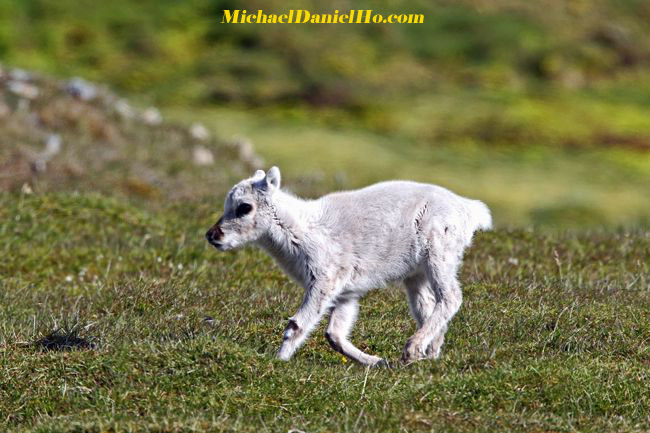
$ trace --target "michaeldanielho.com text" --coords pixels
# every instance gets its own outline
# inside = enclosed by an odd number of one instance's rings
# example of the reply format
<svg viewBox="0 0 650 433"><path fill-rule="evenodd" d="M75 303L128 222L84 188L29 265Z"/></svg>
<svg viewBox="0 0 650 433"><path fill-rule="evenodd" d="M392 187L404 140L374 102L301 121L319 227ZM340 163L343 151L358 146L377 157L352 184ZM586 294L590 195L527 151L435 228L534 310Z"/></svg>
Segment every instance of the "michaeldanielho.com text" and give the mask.
<svg viewBox="0 0 650 433"><path fill-rule="evenodd" d="M312 13L306 10L290 10L284 14L265 14L262 9L255 12L249 12L245 10L224 10L222 23L233 24L296 24L317 23L336 24L340 23L344 24L395 23L401 23L418 24L423 23L424 19L423 14L396 14L384 15L376 13L372 10L351 10L346 13L339 13L338 9L334 13L328 14L320 14Z"/></svg>

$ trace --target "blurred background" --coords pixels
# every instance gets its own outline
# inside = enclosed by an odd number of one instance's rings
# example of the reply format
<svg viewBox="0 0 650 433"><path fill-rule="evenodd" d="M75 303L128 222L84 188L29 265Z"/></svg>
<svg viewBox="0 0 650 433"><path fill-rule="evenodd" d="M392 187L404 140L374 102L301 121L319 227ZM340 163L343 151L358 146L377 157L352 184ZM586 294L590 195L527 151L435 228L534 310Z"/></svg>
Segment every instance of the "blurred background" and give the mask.
<svg viewBox="0 0 650 433"><path fill-rule="evenodd" d="M0 190L11 191L92 190L150 203L187 202L222 198L230 184L261 166L280 165L286 187L312 198L329 190L362 186L375 181L396 178L433 182L490 204L498 226L532 225L547 227L647 226L650 222L650 4L644 0L438 0L318 1L116 0L4 0L0 2ZM221 23L224 8L280 13L303 8L315 14L371 8L375 13L424 14L424 24L249 25Z"/></svg>

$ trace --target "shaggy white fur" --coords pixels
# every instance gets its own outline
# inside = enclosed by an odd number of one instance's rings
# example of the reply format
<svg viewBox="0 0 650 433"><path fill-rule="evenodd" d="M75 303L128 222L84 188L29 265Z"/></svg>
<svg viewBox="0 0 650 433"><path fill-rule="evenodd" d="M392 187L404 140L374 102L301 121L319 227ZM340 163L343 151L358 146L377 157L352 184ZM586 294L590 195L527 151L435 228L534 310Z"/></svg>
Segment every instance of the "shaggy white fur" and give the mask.
<svg viewBox="0 0 650 433"><path fill-rule="evenodd" d="M404 181L390 181L378 183L359 190L332 193L315 200L302 200L280 189L280 170L273 166L266 174L259 169L252 178L243 180L233 187L226 198L224 216L205 234L209 242L222 252L254 241L269 253L287 273L305 288L304 299L296 314L289 320L278 357L287 361L301 345L326 313L330 313L326 336L332 347L347 357L367 365L384 364L383 359L364 353L347 339L357 317L359 299L368 291L395 281L404 281L411 313L417 322L417 332L407 340L402 359L407 363L424 358L438 358L448 323L461 306L462 296L457 274L465 248L469 246L475 230L491 228L491 215L486 205L482 202L461 197L440 186Z"/></svg>

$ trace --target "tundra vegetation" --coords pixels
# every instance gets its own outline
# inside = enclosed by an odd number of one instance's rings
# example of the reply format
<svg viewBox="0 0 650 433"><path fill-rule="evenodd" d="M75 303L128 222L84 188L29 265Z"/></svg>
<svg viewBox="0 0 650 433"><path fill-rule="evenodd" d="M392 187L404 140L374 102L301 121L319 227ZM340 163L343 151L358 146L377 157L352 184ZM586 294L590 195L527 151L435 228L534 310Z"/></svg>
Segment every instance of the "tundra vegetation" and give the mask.
<svg viewBox="0 0 650 433"><path fill-rule="evenodd" d="M455 431L533 430L644 431L650 426L648 379L650 348L649 233L644 228L549 230L508 227L478 234L460 272L465 301L447 335L446 350L439 360L415 363L406 368L365 369L330 350L320 327L289 365L274 358L287 317L298 307L303 290L288 279L265 254L253 249L218 255L205 241L204 234L221 210L224 192L249 169L235 145L217 139L202 143L220 162L220 169L192 158L195 140L183 125L147 125L139 121L109 117L99 101L84 103L68 95L54 95L44 107L84 104L78 119L62 131L61 150L41 171L34 171L33 159L44 153L27 150L42 147L34 128L25 128L20 113L10 113L2 134L16 139L8 160L25 183L0 195L0 406L3 431L255 431L266 428L272 431L428 430ZM374 292L361 302L360 320L350 339L362 349L392 361L400 358L404 339L415 331L403 294L398 289ZM86 127L95 107L124 135L119 141L89 140ZM108 159L89 157L123 145L125 150ZM309 190L315 186L295 178L295 186ZM163 159L157 149L166 149L177 157ZM151 183L132 182L147 173ZM80 170L65 168L77 160Z"/></svg>
<svg viewBox="0 0 650 433"><path fill-rule="evenodd" d="M8 0L0 6L0 430L21 432L78 431L485 431L601 431L642 432L650 430L650 243L649 74L648 6L645 1L567 1L550 8L545 2L475 1L406 2L394 11L394 2L376 3L388 13L425 12L425 23L418 27L351 26L347 27L222 27L214 25L225 3L202 0L171 2ZM283 183L301 196L314 197L334 189L356 187L395 177L440 184L489 204L497 229L477 235L460 271L464 302L449 330L441 358L392 369L368 369L348 361L328 348L323 322L289 364L274 359L286 321L300 304L302 289L288 279L265 254L253 249L217 254L203 238L222 210L224 195L234 183L261 167L262 158L283 168ZM364 297L351 340L359 349L396 361L414 326L401 290L381 290ZM128 101L101 85L71 79L77 75L118 90ZM264 3L263 9L284 8L280 1Z"/></svg>

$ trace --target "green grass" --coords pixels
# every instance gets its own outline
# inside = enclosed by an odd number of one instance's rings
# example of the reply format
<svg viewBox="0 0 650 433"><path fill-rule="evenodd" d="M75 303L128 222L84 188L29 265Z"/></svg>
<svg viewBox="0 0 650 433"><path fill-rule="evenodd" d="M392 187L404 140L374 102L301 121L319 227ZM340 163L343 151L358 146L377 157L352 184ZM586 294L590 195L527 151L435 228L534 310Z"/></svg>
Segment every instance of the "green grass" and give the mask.
<svg viewBox="0 0 650 433"><path fill-rule="evenodd" d="M497 224L531 225L559 227L627 226L646 225L650 219L650 156L647 152L620 148L606 148L585 143L586 147L578 149L554 145L548 139L530 140L522 136L518 143L487 143L472 136L461 127L477 123L481 115L468 110L458 110L454 123L450 121L461 99L457 92L442 98L427 95L409 111L402 107L382 112L390 125L392 115L397 126L379 130L375 122L352 121L336 112L316 112L298 109L282 111L227 108L192 109L172 107L165 111L172 117L187 121L202 121L223 137L246 136L269 164L277 164L293 181L293 189L300 193L315 196L326 190L364 186L373 182L394 178L409 179L440 184L462 194L486 201L493 211ZM467 104L480 113L493 113L510 110L511 114L499 114L501 121L510 122L529 107L532 114L516 128L542 136L553 129L559 141L571 139L564 117L574 117L568 123L578 124L581 110L599 111L587 100L578 100L566 105L566 114L555 114L555 105L530 98L515 97L513 101L495 102L486 98L468 99ZM436 124L445 125L448 137L438 140L431 132ZM609 125L602 115L593 118L590 122ZM616 112L616 106L609 106L605 113ZM640 109L631 110L636 120Z"/></svg>
<svg viewBox="0 0 650 433"><path fill-rule="evenodd" d="M131 92L134 100L166 103L165 115L184 122L152 125L119 116L113 103L120 97L103 89L98 99L82 103L63 92L64 83L37 75L33 80L41 95L29 104L21 103L7 88L9 63L0 68L0 432L193 431L519 431L645 432L650 430L650 203L649 40L646 24L650 11L641 0L560 3L463 0L459 2L372 2L376 12L425 12L425 25L415 26L220 26L221 9L251 7L239 1L139 2L120 0L104 4L66 0L0 1L0 57L11 64L68 76L78 74ZM465 302L451 325L441 359L387 369L365 369L332 352L319 329L289 364L274 359L285 323L301 302L301 290L255 248L224 254L209 248L202 235L218 216L227 187L257 169L255 158L244 161L233 136L247 136L269 164L281 165L285 185L308 197L396 177L437 183L489 203L499 229L478 235L461 272ZM402 290L394 286L365 297L352 339L365 351L396 361L413 327ZM33 168L50 133L61 134L62 148L41 171ZM214 133L207 141L191 137L188 123L202 120ZM214 165L197 164L196 149L213 154ZM286 10L286 3L273 0L264 10ZM309 1L303 8L316 10L325 6ZM365 2L339 6L364 9Z"/></svg>
<svg viewBox="0 0 650 433"><path fill-rule="evenodd" d="M374 106L379 100L406 95L412 97L448 85L477 89L500 87L519 89L543 85L545 90L560 88L586 88L619 82L626 73L647 70L650 40L646 27L650 13L645 2L637 0L615 1L558 0L554 9L542 2L495 0L488 2L474 0L436 1L347 0L331 5L313 0L304 0L298 5L275 0L263 4L264 13L282 13L299 8L319 13L368 8L379 14L423 14L423 24L397 25L372 24L350 25L239 25L222 23L223 9L255 11L263 5L236 0L139 1L121 0L98 4L89 0L6 0L0 3L0 58L7 63L66 76L80 75L113 85L123 91L142 94L163 102L239 102L264 106L303 101L316 106L333 106L352 111ZM629 85L627 98L648 98L648 76Z"/></svg>
<svg viewBox="0 0 650 433"><path fill-rule="evenodd" d="M650 315L649 233L643 230L546 232L512 229L480 234L468 253L461 274L465 303L452 323L441 360L387 369L366 369L346 361L329 348L319 329L289 364L273 360L285 322L300 303L301 290L287 279L264 254L252 249L226 254L215 252L203 241L203 233L214 220L219 206L207 202L154 208L96 194L4 194L0 195L0 399L0 431L287 431L293 427L305 431L647 431L650 427ZM404 341L414 330L401 289L391 288L367 295L352 339L363 349L396 361ZM47 350L44 343L66 341L79 349Z"/></svg>

